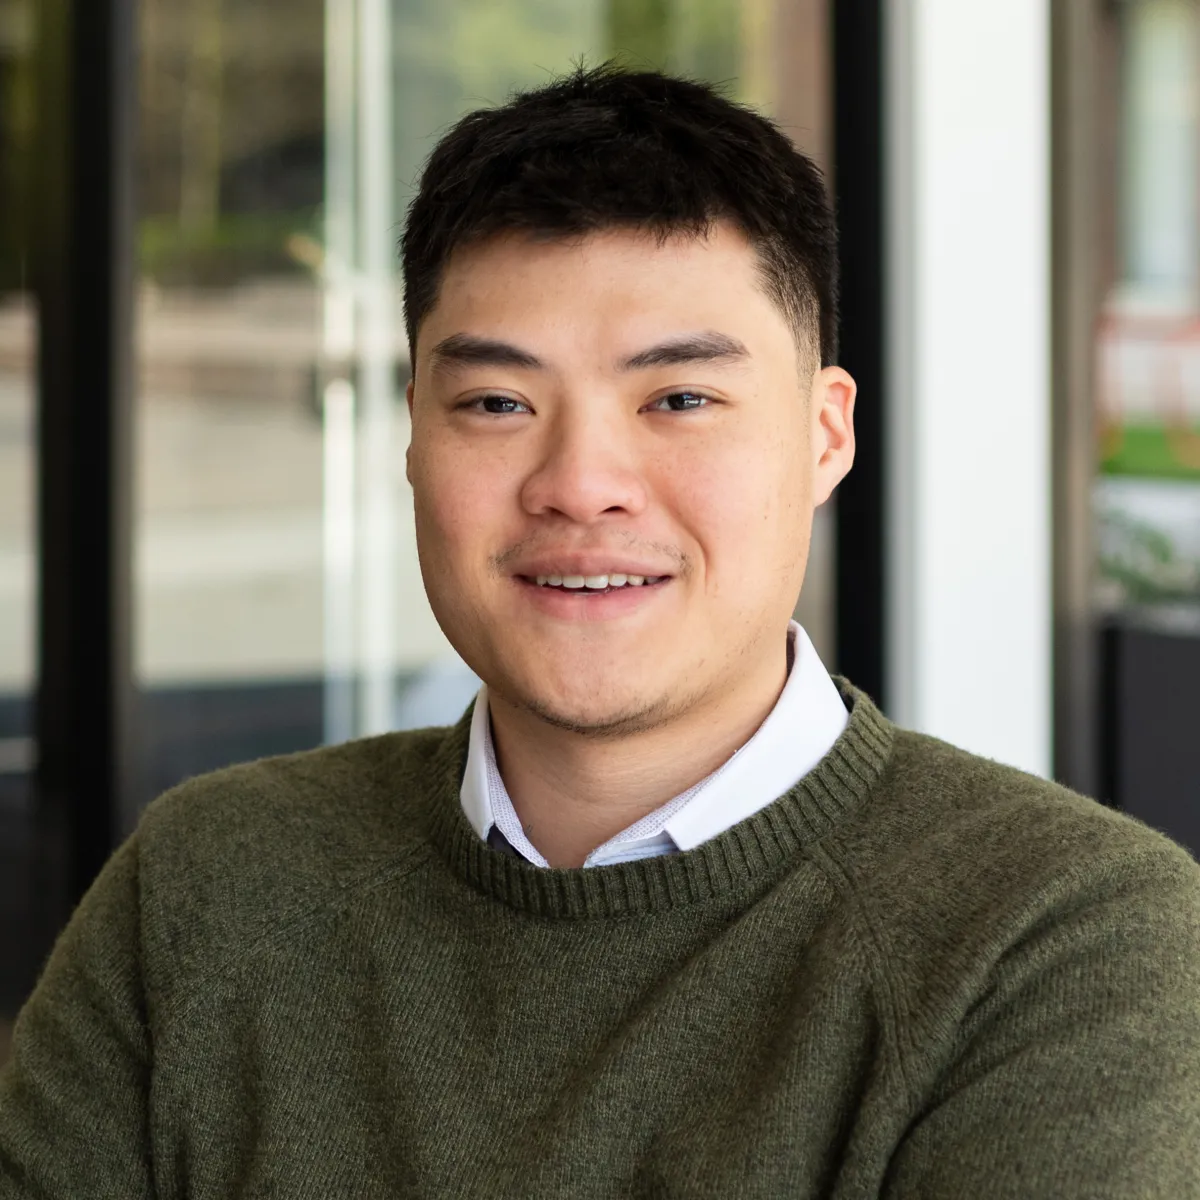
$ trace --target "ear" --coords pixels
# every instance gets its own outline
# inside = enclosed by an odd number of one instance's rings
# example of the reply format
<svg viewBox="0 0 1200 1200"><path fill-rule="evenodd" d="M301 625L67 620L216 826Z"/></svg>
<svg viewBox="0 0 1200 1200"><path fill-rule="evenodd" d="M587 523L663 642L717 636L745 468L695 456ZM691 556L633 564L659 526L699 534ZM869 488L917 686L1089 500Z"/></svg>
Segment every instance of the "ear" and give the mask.
<svg viewBox="0 0 1200 1200"><path fill-rule="evenodd" d="M411 434L414 405L414 380L410 378L406 390L406 399L410 420L410 438L405 455L405 474L410 486L412 482L412 438Z"/></svg>
<svg viewBox="0 0 1200 1200"><path fill-rule="evenodd" d="M824 503L851 468L855 453L855 441L853 420L857 386L853 378L841 367L832 366L820 369L815 375L811 395L811 442L813 450L813 499L815 506Z"/></svg>

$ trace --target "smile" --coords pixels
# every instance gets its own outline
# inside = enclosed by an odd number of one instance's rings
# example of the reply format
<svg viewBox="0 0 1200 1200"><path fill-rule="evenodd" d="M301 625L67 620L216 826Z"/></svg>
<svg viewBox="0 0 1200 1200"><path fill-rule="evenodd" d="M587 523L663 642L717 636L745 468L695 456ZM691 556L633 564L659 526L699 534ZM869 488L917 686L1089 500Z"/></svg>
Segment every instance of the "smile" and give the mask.
<svg viewBox="0 0 1200 1200"><path fill-rule="evenodd" d="M520 584L520 592L536 610L552 618L570 621L606 620L636 613L653 604L668 590L674 579L671 575L632 575L625 571L591 575L575 574L515 575L514 580Z"/></svg>
<svg viewBox="0 0 1200 1200"><path fill-rule="evenodd" d="M656 584L667 578L667 576L645 576L614 573L588 576L578 575L539 575L532 580L537 586L575 590L601 591L625 587L637 587Z"/></svg>

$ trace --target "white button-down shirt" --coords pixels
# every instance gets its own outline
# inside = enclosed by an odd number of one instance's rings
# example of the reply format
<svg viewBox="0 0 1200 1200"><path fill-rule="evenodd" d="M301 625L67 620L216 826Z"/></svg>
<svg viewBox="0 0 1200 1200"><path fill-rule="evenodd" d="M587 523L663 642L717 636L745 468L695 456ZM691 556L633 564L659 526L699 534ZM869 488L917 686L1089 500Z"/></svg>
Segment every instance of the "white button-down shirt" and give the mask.
<svg viewBox="0 0 1200 1200"><path fill-rule="evenodd" d="M585 860L584 867L623 862L692 849L761 810L796 784L818 764L845 728L850 715L803 628L791 621L787 634L792 651L789 675L774 708L751 738L714 772L593 850ZM467 762L460 797L465 815L481 839L498 848L509 849L533 864L544 867L550 865L525 834L497 766L490 724L486 685L478 691L472 721Z"/></svg>

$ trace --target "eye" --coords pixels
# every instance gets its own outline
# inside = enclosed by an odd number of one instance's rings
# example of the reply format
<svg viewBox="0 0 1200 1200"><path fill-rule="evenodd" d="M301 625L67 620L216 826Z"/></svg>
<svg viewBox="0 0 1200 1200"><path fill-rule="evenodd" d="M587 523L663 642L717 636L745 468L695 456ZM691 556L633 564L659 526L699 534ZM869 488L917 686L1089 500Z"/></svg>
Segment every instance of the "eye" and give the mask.
<svg viewBox="0 0 1200 1200"><path fill-rule="evenodd" d="M672 412L683 412L692 411L709 406L712 402L709 397L689 391L681 391L660 397L647 406L649 411Z"/></svg>
<svg viewBox="0 0 1200 1200"><path fill-rule="evenodd" d="M527 405L520 401L508 396L495 394L478 396L466 401L461 407L491 415L506 415L517 414L531 411Z"/></svg>

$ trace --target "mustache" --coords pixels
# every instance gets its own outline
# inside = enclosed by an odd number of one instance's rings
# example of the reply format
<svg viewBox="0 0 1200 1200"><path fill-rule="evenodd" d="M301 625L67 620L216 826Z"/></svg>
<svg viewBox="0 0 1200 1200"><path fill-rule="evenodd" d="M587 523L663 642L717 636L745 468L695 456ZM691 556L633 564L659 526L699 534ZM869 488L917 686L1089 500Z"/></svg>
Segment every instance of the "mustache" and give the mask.
<svg viewBox="0 0 1200 1200"><path fill-rule="evenodd" d="M521 540L489 560L492 571L498 574L506 573L508 566L516 560L542 552L571 553L596 553L611 552L617 549L631 553L648 552L652 555L665 557L677 566L676 575L683 576L690 572L690 560L678 547L645 539L631 532L624 532L614 535L621 540L614 544L612 533L604 539L567 544L558 539L536 534Z"/></svg>

